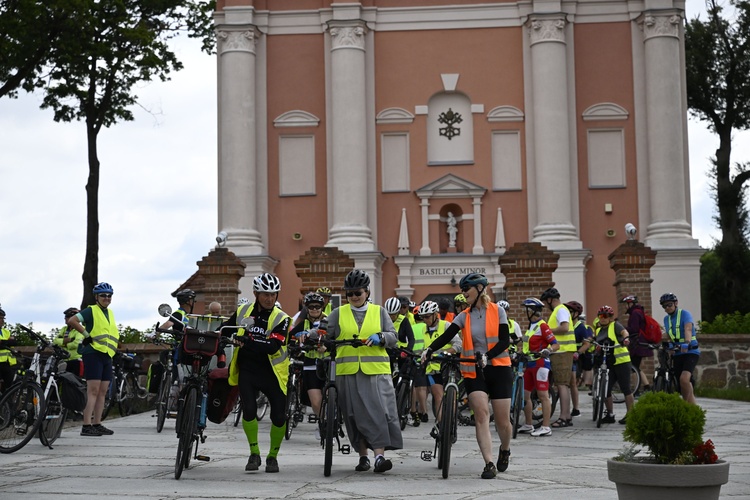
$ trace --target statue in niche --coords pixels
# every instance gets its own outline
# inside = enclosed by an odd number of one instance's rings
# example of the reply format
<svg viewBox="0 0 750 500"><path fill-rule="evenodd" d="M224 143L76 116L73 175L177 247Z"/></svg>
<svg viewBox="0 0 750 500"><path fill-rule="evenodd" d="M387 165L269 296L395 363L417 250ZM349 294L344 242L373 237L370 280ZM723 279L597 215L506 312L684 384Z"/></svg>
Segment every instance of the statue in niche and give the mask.
<svg viewBox="0 0 750 500"><path fill-rule="evenodd" d="M447 232L449 236L449 241L448 248L456 248L456 241L458 229L457 228L457 222L455 218L451 212L447 212L447 220L446 218L447 226Z"/></svg>

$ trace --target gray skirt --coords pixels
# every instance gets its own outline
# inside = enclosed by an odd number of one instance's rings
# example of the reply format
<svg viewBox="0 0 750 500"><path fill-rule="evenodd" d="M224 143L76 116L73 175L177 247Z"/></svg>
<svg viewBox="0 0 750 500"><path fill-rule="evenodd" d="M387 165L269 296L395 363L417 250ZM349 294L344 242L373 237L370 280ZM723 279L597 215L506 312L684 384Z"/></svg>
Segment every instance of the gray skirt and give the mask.
<svg viewBox="0 0 750 500"><path fill-rule="evenodd" d="M378 449L393 450L403 448L403 442L396 405L396 398L391 375L367 375L361 372L351 375L338 375L336 380L339 390L339 403L351 445L355 452L358 452L360 440L364 440L369 449Z"/></svg>

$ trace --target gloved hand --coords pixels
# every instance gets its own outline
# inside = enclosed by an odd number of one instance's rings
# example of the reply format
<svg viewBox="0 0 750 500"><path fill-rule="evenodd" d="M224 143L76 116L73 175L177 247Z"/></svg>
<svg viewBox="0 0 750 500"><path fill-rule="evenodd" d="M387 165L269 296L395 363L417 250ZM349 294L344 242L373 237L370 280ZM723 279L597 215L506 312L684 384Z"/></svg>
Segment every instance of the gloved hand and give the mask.
<svg viewBox="0 0 750 500"><path fill-rule="evenodd" d="M429 360L432 354L432 351L429 347L422 352L421 357L421 363L423 363L423 364L428 360Z"/></svg>
<svg viewBox="0 0 750 500"><path fill-rule="evenodd" d="M399 355L401 357L399 358L406 359L408 356L409 355L405 352L401 351Z"/></svg>
<svg viewBox="0 0 750 500"><path fill-rule="evenodd" d="M82 340L81 344L84 345L90 345L93 341L93 340L91 336L87 336Z"/></svg>
<svg viewBox="0 0 750 500"><path fill-rule="evenodd" d="M486 353L482 353L479 362L481 367L484 368L486 368L488 364L488 360L487 355Z"/></svg>
<svg viewBox="0 0 750 500"><path fill-rule="evenodd" d="M688 348L688 344L686 343L681 343L680 346L682 352L687 352Z"/></svg>
<svg viewBox="0 0 750 500"><path fill-rule="evenodd" d="M367 344L371 346L377 346L381 345L382 335L379 333L375 333L370 336L367 341Z"/></svg>
<svg viewBox="0 0 750 500"><path fill-rule="evenodd" d="M542 358L547 358L550 356L551 352L549 349L545 348L540 351L540 356L544 357Z"/></svg>
<svg viewBox="0 0 750 500"><path fill-rule="evenodd" d="M303 330L294 335L296 336L295 337L300 343L304 342L305 338L307 337L309 332Z"/></svg>

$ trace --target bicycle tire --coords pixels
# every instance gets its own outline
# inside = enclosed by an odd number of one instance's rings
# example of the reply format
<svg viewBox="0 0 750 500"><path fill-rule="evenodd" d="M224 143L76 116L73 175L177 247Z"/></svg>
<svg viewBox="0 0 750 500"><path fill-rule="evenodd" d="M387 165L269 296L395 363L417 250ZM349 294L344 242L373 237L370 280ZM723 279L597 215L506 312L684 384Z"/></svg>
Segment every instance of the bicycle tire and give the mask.
<svg viewBox="0 0 750 500"><path fill-rule="evenodd" d="M184 400L178 410L179 414L179 422L178 445L175 463L175 479L179 480L184 468L187 468L188 458L192 451L193 431L195 427L195 419L197 400L197 388L193 387L188 387Z"/></svg>
<svg viewBox="0 0 750 500"><path fill-rule="evenodd" d="M286 421L285 439L289 440L293 432L295 425L295 421L294 421L297 402L296 404L297 396L297 390L296 386L293 382L289 384L287 398Z"/></svg>
<svg viewBox="0 0 750 500"><path fill-rule="evenodd" d="M596 423L597 428L601 427L604 412L604 408L606 404L606 397L608 382L607 376L603 374L600 378L598 386L599 394L599 405L597 418Z"/></svg>
<svg viewBox="0 0 750 500"><path fill-rule="evenodd" d="M21 449L36 435L41 425L45 409L43 390L35 383L21 383L9 388L0 401L0 453L12 453Z"/></svg>
<svg viewBox="0 0 750 500"><path fill-rule="evenodd" d="M39 429L39 437L41 444L51 448L52 444L60 437L68 411L67 409L63 407L57 390L52 390L45 404L44 418Z"/></svg>
<svg viewBox="0 0 750 500"><path fill-rule="evenodd" d="M514 394L513 406L511 415L512 417L512 437L514 440L517 436L520 425L520 418L524 394L523 381L521 378L517 378Z"/></svg>
<svg viewBox="0 0 750 500"><path fill-rule="evenodd" d="M600 403L598 397L599 397L598 392L598 383L599 375L597 374L593 381L592 386L591 392L592 396L592 404L593 410L592 421L596 422L598 417L599 405Z"/></svg>
<svg viewBox="0 0 750 500"><path fill-rule="evenodd" d="M260 391L256 400L256 407L257 405L256 416L257 420L262 421L267 412L269 404L268 400L265 394Z"/></svg>
<svg viewBox="0 0 750 500"><path fill-rule="evenodd" d="M116 377L115 380L110 381L105 398L105 402L103 407L101 420L103 420L107 417L114 405L116 400L115 389L116 385Z"/></svg>
<svg viewBox="0 0 750 500"><path fill-rule="evenodd" d="M407 384L401 383L398 388L397 395L397 407L399 418L400 427L402 431L405 429L408 421L409 412L408 389Z"/></svg>
<svg viewBox="0 0 750 500"><path fill-rule="evenodd" d="M337 389L334 387L329 387L327 391L325 414L326 418L325 426L324 449L324 476L328 478L331 474L333 450L333 442L336 435L337 423Z"/></svg>
<svg viewBox="0 0 750 500"><path fill-rule="evenodd" d="M238 397L235 405L234 412L235 412L234 427L238 427L239 424L242 418L242 404L241 397Z"/></svg>
<svg viewBox="0 0 750 500"><path fill-rule="evenodd" d="M440 455L442 458L442 478L447 479L449 475L451 450L453 442L453 433L455 429L455 420L457 401L457 392L455 387L449 386L446 390L444 395L442 408L441 421L441 444Z"/></svg>
<svg viewBox="0 0 750 500"><path fill-rule="evenodd" d="M118 405L120 412L120 416L124 417L132 414L135 402L137 391L137 385L135 381L133 373L127 373L125 377L120 394Z"/></svg>
<svg viewBox="0 0 750 500"><path fill-rule="evenodd" d="M663 374L657 373L654 379L652 386L652 390L655 392L667 392L666 380Z"/></svg>
<svg viewBox="0 0 750 500"><path fill-rule="evenodd" d="M559 394L556 387L551 385L548 391L549 396L550 400L550 419L552 419L555 414L559 400Z"/></svg>

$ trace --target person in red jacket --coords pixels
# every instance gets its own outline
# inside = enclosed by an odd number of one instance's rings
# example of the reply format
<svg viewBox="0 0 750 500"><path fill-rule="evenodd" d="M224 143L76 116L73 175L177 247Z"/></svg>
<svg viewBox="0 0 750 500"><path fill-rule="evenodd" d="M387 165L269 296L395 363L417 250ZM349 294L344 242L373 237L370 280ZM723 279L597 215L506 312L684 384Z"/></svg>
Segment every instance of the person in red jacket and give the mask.
<svg viewBox="0 0 750 500"><path fill-rule="evenodd" d="M633 339L637 339L637 336L645 329L646 325L645 310L638 302L637 296L633 295L629 295L620 300L628 306L626 312L629 316L626 328ZM630 343L629 348L631 363L639 372L640 382L639 387L642 388L639 392L650 389L650 385L647 376L641 368L641 361L645 358L653 357L653 349L647 346L641 345L641 341L637 340Z"/></svg>

